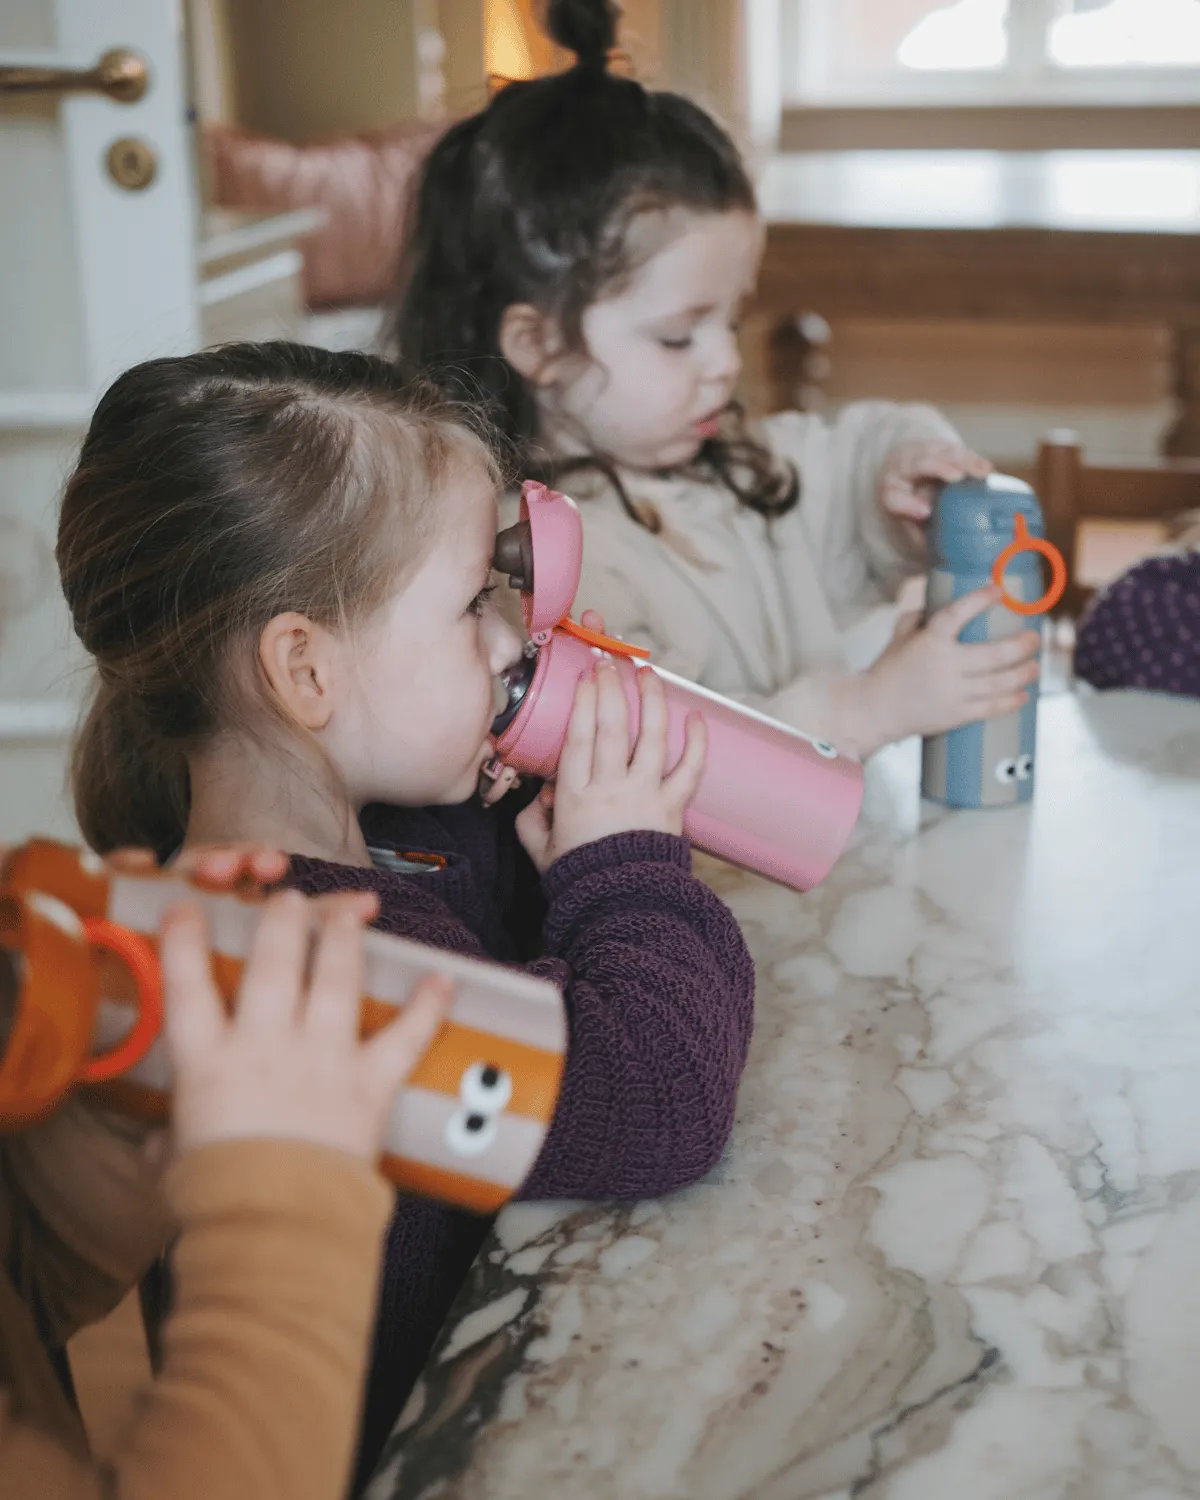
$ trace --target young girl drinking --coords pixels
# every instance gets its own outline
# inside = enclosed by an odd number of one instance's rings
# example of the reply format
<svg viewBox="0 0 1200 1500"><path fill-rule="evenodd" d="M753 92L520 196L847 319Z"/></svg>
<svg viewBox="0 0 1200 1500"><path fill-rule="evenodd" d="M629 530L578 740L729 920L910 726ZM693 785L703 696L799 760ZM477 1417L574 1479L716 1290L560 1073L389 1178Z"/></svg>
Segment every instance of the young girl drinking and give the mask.
<svg viewBox="0 0 1200 1500"><path fill-rule="evenodd" d="M535 1198L628 1199L669 1193L707 1173L723 1153L752 1023L753 967L732 914L692 873L681 820L704 763L703 725L693 724L679 765L666 769L665 703L652 672L642 675L642 731L630 760L625 700L611 665L580 687L552 800L471 800L486 760L497 676L522 648L487 600L497 522L497 477L488 449L457 412L434 406L382 359L279 345L240 346L142 365L118 379L100 403L65 494L58 537L59 570L76 632L99 666L100 689L76 754L75 791L80 827L97 850L138 842L157 849L250 840L291 853L290 882L308 893L363 890L377 894L381 929L445 948L525 965L563 987L569 1014L569 1049L557 1114L523 1195ZM401 1196L389 1232L373 1368L366 1396L360 1482L399 1412L487 1229L479 1218Z"/></svg>
<svg viewBox="0 0 1200 1500"><path fill-rule="evenodd" d="M1000 597L989 589L955 602L920 629L918 614L905 614L887 645L899 584L925 569L924 522L935 485L989 469L930 408L871 402L850 406L831 427L815 417L789 412L748 433L730 400L740 365L735 334L739 305L754 286L763 238L752 186L732 141L708 115L681 96L653 92L606 70L618 19L610 0L551 0L548 32L579 59L568 73L503 87L484 111L452 127L427 160L404 260L392 338L399 355L459 396L482 400L518 452L522 473L540 472L584 502L586 552L579 601L599 611L611 632L650 647L657 663L865 755L889 741L1016 710L1037 674L1033 631L991 644L959 645L960 629Z"/></svg>

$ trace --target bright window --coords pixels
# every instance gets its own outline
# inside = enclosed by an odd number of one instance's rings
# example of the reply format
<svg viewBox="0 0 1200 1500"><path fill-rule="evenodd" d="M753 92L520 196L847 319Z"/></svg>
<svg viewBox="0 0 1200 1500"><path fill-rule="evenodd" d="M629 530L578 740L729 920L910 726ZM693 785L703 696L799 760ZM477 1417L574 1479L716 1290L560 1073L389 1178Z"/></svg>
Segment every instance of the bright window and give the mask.
<svg viewBox="0 0 1200 1500"><path fill-rule="evenodd" d="M941 71L1002 68L1009 58L1008 0L959 0L953 4L932 9L906 31L895 50L893 66L916 71Z"/></svg>
<svg viewBox="0 0 1200 1500"><path fill-rule="evenodd" d="M1200 98L1200 0L784 0L785 95L796 103L977 102L1193 102Z"/></svg>
<svg viewBox="0 0 1200 1500"><path fill-rule="evenodd" d="M1072 5L1050 23L1048 38L1049 62L1063 68L1155 68L1200 65L1200 0L1107 0L1102 5Z"/></svg>

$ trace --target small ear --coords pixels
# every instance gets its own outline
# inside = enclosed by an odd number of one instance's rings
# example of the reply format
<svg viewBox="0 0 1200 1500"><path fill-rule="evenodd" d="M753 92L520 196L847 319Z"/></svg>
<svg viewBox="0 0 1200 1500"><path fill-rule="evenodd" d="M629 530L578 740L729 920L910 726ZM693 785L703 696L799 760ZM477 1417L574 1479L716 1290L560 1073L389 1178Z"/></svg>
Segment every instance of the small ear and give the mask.
<svg viewBox="0 0 1200 1500"><path fill-rule="evenodd" d="M564 351L562 339L553 319L530 304L521 303L508 306L502 316L499 334L500 351L507 363L525 379L537 386L549 385L557 376L559 357Z"/></svg>
<svg viewBox="0 0 1200 1500"><path fill-rule="evenodd" d="M332 714L332 640L328 633L301 614L289 612L271 618L260 634L258 652L260 664L270 686L288 716L301 726L311 731L324 730Z"/></svg>

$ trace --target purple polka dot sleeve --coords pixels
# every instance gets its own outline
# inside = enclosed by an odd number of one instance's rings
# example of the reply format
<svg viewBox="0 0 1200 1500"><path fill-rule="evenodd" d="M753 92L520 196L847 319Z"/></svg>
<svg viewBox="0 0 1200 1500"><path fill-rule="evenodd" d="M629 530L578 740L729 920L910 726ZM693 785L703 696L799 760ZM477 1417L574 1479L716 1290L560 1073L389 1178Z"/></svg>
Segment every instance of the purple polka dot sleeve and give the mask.
<svg viewBox="0 0 1200 1500"><path fill-rule="evenodd" d="M1200 698L1200 552L1151 557L1121 576L1100 593L1079 624L1075 652L1075 675L1099 689L1138 688Z"/></svg>

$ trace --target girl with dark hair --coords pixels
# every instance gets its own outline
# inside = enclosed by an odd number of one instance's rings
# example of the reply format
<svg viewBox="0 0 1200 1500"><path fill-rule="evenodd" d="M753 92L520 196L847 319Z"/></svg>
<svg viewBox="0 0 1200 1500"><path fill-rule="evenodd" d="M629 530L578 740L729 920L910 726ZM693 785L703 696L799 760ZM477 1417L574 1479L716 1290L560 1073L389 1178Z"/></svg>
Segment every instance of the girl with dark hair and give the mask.
<svg viewBox="0 0 1200 1500"><path fill-rule="evenodd" d="M740 366L735 331L740 303L753 288L763 238L752 185L730 136L696 104L610 72L619 11L612 0L550 0L545 19L550 36L578 59L567 73L502 87L485 110L453 127L430 154L419 189L391 332L395 354L465 400L481 401L515 451L520 469L564 487L585 504L586 549L580 599L604 616L608 630L651 648L657 663L865 755L888 741L1016 710L1037 674L1034 632L987 644L961 645L957 633L999 597L989 589L958 602L925 629L910 615L887 646L899 585L925 569L924 521L935 485L989 469L930 408L873 402L852 405L832 424L792 411L750 430L732 397Z"/></svg>
<svg viewBox="0 0 1200 1500"><path fill-rule="evenodd" d="M666 768L666 703L652 671L643 673L640 734L631 760L625 695L611 663L580 687L551 807L531 786L487 807L474 794L488 759L497 678L522 647L488 602L499 484L491 452L458 408L435 404L382 359L281 345L239 345L139 366L119 378L100 402L63 500L56 553L75 632L98 665L99 691L77 747L74 780L78 821L95 850L147 843L163 857L181 845L258 843L291 854L288 882L307 893L369 891L378 901L377 927L422 943L528 967L564 990L570 1039L556 1114L522 1196L595 1200L654 1198L698 1179L718 1162L727 1140L752 1023L753 968L733 915L692 873L682 816L704 766L703 724L692 725L680 764ZM367 1475L487 1230L485 1220L401 1194L388 1233L373 1367L367 1388L358 1480Z"/></svg>

